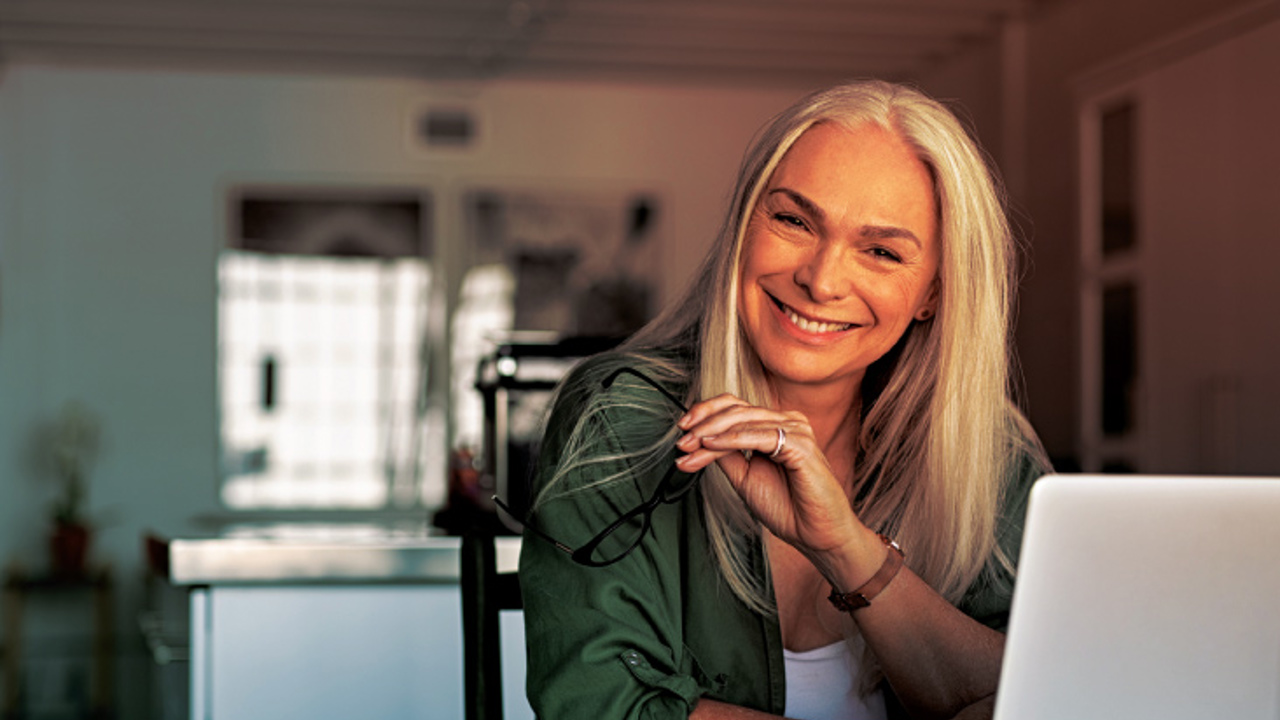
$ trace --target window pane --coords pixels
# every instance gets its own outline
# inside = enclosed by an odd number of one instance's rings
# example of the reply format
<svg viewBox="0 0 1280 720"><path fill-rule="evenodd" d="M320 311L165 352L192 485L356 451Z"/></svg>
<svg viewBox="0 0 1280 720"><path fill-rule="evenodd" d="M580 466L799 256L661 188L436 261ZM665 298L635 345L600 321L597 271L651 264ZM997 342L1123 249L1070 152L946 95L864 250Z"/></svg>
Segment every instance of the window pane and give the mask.
<svg viewBox="0 0 1280 720"><path fill-rule="evenodd" d="M1130 282L1106 287L1103 294L1103 342L1102 425L1106 436L1121 436L1133 430L1135 422L1135 402L1138 361L1137 348L1138 311L1136 289Z"/></svg>
<svg viewBox="0 0 1280 720"><path fill-rule="evenodd" d="M1134 248L1137 242L1136 198L1136 113L1133 103L1126 103L1105 112L1101 119L1102 247L1104 255Z"/></svg>

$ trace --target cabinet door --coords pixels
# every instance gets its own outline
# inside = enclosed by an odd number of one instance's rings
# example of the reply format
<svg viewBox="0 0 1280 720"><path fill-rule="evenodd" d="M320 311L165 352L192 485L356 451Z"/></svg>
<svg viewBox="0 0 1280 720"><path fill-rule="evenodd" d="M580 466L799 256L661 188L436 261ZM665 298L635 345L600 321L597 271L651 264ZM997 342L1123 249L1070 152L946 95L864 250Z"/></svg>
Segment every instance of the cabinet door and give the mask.
<svg viewBox="0 0 1280 720"><path fill-rule="evenodd" d="M238 718L242 720L290 718L434 718L463 716L459 588L455 585L428 586L218 586L193 597L193 636L202 638L193 645L193 719Z"/></svg>

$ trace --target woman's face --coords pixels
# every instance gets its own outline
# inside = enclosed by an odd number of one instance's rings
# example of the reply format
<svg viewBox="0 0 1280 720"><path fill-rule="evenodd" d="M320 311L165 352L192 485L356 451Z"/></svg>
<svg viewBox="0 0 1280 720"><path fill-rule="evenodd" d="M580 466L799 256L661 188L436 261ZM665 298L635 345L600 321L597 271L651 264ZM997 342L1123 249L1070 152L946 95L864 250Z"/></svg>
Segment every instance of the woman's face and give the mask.
<svg viewBox="0 0 1280 720"><path fill-rule="evenodd" d="M740 317L748 338L773 382L818 385L860 383L866 368L895 346L914 317L934 311L939 255L936 206L929 172L906 143L894 133L869 124L850 130L834 124L817 124L805 132L786 154L767 183L748 221L740 263Z"/></svg>

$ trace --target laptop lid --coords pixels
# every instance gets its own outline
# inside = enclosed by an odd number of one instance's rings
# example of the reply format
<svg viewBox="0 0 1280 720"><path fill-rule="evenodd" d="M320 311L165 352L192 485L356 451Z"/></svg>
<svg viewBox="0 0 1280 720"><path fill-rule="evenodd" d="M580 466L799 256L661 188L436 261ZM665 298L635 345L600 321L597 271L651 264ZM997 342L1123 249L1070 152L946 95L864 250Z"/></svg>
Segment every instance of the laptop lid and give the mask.
<svg viewBox="0 0 1280 720"><path fill-rule="evenodd" d="M1280 720L1280 479L1249 478L1049 475L1038 481L1031 493L995 714L996 720L1081 720L1101 718Z"/></svg>

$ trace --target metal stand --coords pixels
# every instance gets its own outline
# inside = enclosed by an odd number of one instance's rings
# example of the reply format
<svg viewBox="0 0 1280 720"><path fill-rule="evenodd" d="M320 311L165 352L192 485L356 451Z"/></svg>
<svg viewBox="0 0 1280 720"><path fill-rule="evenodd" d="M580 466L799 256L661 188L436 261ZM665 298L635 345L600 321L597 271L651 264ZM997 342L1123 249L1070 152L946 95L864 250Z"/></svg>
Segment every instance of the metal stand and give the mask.
<svg viewBox="0 0 1280 720"><path fill-rule="evenodd" d="M541 393L547 396L575 364L585 357L614 347L618 341L613 338L579 337L548 343L506 343L480 361L477 374L476 389L482 393L484 404L484 466L482 482L519 514L528 507L527 483L542 427L524 437L513 431L511 409L517 395L525 393ZM504 516L503 521L512 531L519 532L519 526ZM525 453L519 458L513 457L513 448ZM539 414L546 408L543 402L539 407Z"/></svg>

